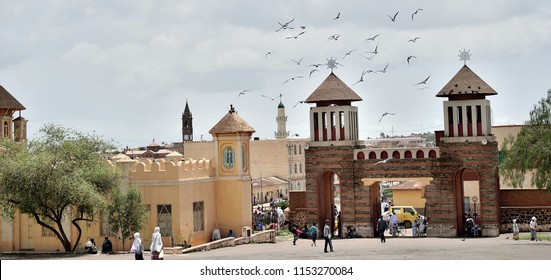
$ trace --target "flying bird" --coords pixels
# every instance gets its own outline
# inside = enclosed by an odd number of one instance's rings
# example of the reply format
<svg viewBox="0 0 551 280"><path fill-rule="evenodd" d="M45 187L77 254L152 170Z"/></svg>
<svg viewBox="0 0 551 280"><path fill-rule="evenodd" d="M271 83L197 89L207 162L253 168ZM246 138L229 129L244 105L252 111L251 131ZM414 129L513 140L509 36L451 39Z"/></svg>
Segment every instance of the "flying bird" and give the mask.
<svg viewBox="0 0 551 280"><path fill-rule="evenodd" d="M415 58L417 57L415 56L408 56L407 58L408 66L410 63L410 59Z"/></svg>
<svg viewBox="0 0 551 280"><path fill-rule="evenodd" d="M273 100L278 97L282 97L283 95L284 94L279 94L279 95L272 97L271 97L264 95L260 95L263 97Z"/></svg>
<svg viewBox="0 0 551 280"><path fill-rule="evenodd" d="M383 69L378 71L378 72L385 73L386 73L387 69L387 68L389 65L389 63L387 63L387 64Z"/></svg>
<svg viewBox="0 0 551 280"><path fill-rule="evenodd" d="M375 163L372 165L383 164L388 162L393 158L388 158L383 160L382 160Z"/></svg>
<svg viewBox="0 0 551 280"><path fill-rule="evenodd" d="M333 34L335 35L331 35L328 39L329 40L333 40L337 41L338 39L341 35L339 34Z"/></svg>
<svg viewBox="0 0 551 280"><path fill-rule="evenodd" d="M345 55L344 54L343 61L345 57L351 54L351 53L355 51L356 50L352 50L348 51Z"/></svg>
<svg viewBox="0 0 551 280"><path fill-rule="evenodd" d="M371 60L374 56L374 55L369 57L365 56L364 56L366 59Z"/></svg>
<svg viewBox="0 0 551 280"><path fill-rule="evenodd" d="M430 74L426 79L414 85L414 86L422 84L426 84L426 83L431 76Z"/></svg>
<svg viewBox="0 0 551 280"><path fill-rule="evenodd" d="M367 52L365 53L370 53L377 54L378 52L378 44L377 44L373 52Z"/></svg>
<svg viewBox="0 0 551 280"><path fill-rule="evenodd" d="M379 121L377 122L380 123L383 118L388 115L395 115L395 113L392 113L387 112L383 113Z"/></svg>
<svg viewBox="0 0 551 280"><path fill-rule="evenodd" d="M298 39L299 36L305 33L305 31L303 31L298 34L294 36L289 36L285 38L287 39L291 39L295 38L293 39Z"/></svg>
<svg viewBox="0 0 551 280"><path fill-rule="evenodd" d="M366 41L369 40L374 41L380 34L380 33L372 37L366 39Z"/></svg>
<svg viewBox="0 0 551 280"><path fill-rule="evenodd" d="M291 27L289 27L289 24L294 21L294 17L293 19L283 24L282 24L278 21L279 26L280 24L280 28L274 31L278 32L282 29L295 29Z"/></svg>
<svg viewBox="0 0 551 280"><path fill-rule="evenodd" d="M335 20L336 20L340 18L340 13L341 15L340 11L335 18L332 19Z"/></svg>
<svg viewBox="0 0 551 280"><path fill-rule="evenodd" d="M301 100L302 101L298 101L293 107L294 108L299 104L301 104L305 102Z"/></svg>
<svg viewBox="0 0 551 280"><path fill-rule="evenodd" d="M429 88L430 87L423 87L421 88L416 89L419 91L421 90L425 90Z"/></svg>
<svg viewBox="0 0 551 280"><path fill-rule="evenodd" d="M312 65L308 65L310 66L318 68L319 66L326 65L324 64L310 64Z"/></svg>
<svg viewBox="0 0 551 280"><path fill-rule="evenodd" d="M283 82L283 83L287 83L288 81L293 80L300 78L303 78L303 76L296 76L292 77Z"/></svg>
<svg viewBox="0 0 551 280"><path fill-rule="evenodd" d="M414 42L415 43L417 39L421 38L420 37L416 37L407 41L410 42Z"/></svg>
<svg viewBox="0 0 551 280"><path fill-rule="evenodd" d="M397 16L399 12L398 10L395 15L392 17L390 15L386 15L393 21L391 22L395 22Z"/></svg>
<svg viewBox="0 0 551 280"><path fill-rule="evenodd" d="M369 70L367 71L363 70L361 75L360 80L353 84L354 85L356 84L364 81L363 78L364 75L370 71L372 70Z"/></svg>
<svg viewBox="0 0 551 280"><path fill-rule="evenodd" d="M312 69L309 74L310 79L311 77L312 73L319 71L318 69Z"/></svg>
<svg viewBox="0 0 551 280"><path fill-rule="evenodd" d="M268 56L269 55L273 53L273 51L269 51L266 53L266 59Z"/></svg>
<svg viewBox="0 0 551 280"><path fill-rule="evenodd" d="M295 62L297 65L301 65L300 64L304 57L299 60L298 61L296 60L291 59L291 61Z"/></svg>
<svg viewBox="0 0 551 280"><path fill-rule="evenodd" d="M238 99L239 99L240 96L245 94L247 92L252 90L244 90L242 91L238 94L237 100Z"/></svg>
<svg viewBox="0 0 551 280"><path fill-rule="evenodd" d="M423 11L423 9L417 9L416 11L412 13L411 18L412 16L412 22L414 19L414 15L416 15L419 11Z"/></svg>

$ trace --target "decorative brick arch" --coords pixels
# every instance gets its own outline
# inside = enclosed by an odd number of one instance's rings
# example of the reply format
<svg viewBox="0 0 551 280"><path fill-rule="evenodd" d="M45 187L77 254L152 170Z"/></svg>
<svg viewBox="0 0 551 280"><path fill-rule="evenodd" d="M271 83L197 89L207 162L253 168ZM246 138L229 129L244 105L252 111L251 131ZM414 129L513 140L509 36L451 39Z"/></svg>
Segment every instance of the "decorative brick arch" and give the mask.
<svg viewBox="0 0 551 280"><path fill-rule="evenodd" d="M418 150L416 153L416 158L424 158L424 151L422 150Z"/></svg>
<svg viewBox="0 0 551 280"><path fill-rule="evenodd" d="M357 157L357 159L361 160L359 159L365 159L365 154L362 152L358 152Z"/></svg>
<svg viewBox="0 0 551 280"><path fill-rule="evenodd" d="M412 158L412 152L408 150L406 150L404 154L404 158L405 158L407 159Z"/></svg>
<svg viewBox="0 0 551 280"><path fill-rule="evenodd" d="M388 157L388 153L386 151L382 151L380 157L382 159L387 159Z"/></svg>
<svg viewBox="0 0 551 280"><path fill-rule="evenodd" d="M318 212L317 222L320 228L323 228L326 219L330 221L330 224L333 230L337 230L333 228L335 224L335 218L333 215L333 206L335 203L333 192L334 188L333 176L335 175L339 178L338 174L332 171L322 171L317 177L317 196L316 200L317 204L317 214ZM341 205L342 207L342 200Z"/></svg>
<svg viewBox="0 0 551 280"><path fill-rule="evenodd" d="M437 155L435 150L430 150L428 156L430 158L436 158L437 156Z"/></svg>

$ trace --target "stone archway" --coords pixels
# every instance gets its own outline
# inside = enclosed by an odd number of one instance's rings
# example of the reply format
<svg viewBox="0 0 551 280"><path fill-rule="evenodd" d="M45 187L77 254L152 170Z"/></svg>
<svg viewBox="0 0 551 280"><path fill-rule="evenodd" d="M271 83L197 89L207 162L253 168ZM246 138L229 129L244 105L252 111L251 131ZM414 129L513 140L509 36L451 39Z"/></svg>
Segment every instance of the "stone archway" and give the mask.
<svg viewBox="0 0 551 280"><path fill-rule="evenodd" d="M475 221L475 224L482 226L482 220L480 208L480 176L479 172L473 169L466 168L462 168L455 173L454 178L456 209L456 214L457 236L464 236L468 234L465 230L466 226L465 222L468 215L471 215Z"/></svg>
<svg viewBox="0 0 551 280"><path fill-rule="evenodd" d="M318 223L318 227L322 230L325 225L325 221L329 219L332 232L336 232L335 223L336 217L333 211L334 205L336 205L335 196L335 192L339 191L338 180L339 176L335 172L331 171L325 171L318 177L317 192L318 196L317 199L318 217L317 221Z"/></svg>

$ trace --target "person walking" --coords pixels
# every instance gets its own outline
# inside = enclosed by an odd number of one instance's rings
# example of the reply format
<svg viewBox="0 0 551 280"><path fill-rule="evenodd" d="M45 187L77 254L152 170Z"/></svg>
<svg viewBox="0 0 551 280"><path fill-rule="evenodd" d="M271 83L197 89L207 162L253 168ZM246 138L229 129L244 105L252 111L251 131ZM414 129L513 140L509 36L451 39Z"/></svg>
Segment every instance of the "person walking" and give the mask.
<svg viewBox="0 0 551 280"><path fill-rule="evenodd" d="M163 260L164 256L163 246L162 237L160 231L160 227L155 227L154 231L152 235L150 250L151 250L151 259L154 260Z"/></svg>
<svg viewBox="0 0 551 280"><path fill-rule="evenodd" d="M530 228L530 235L531 241L537 241L537 223L536 218L534 215L531 219L529 226Z"/></svg>
<svg viewBox="0 0 551 280"><path fill-rule="evenodd" d="M313 247L317 247L316 243L317 237L317 227L315 221L312 226L310 228L311 235L312 239L312 243L311 246Z"/></svg>
<svg viewBox="0 0 551 280"><path fill-rule="evenodd" d="M327 219L326 218L324 229L324 237L325 241L324 252L327 253L328 253L327 249L328 245L330 247L330 251L333 252L333 247L331 239L331 232L330 221Z"/></svg>
<svg viewBox="0 0 551 280"><path fill-rule="evenodd" d="M513 224L512 228L513 232L513 239L515 240L519 240L519 235L520 229L519 231L519 226L516 219L513 219Z"/></svg>
<svg viewBox="0 0 551 280"><path fill-rule="evenodd" d="M140 233L139 232L135 232L137 233L134 233L134 241L130 251L135 254L135 260L144 260L143 256L144 248L142 241L140 237Z"/></svg>
<svg viewBox="0 0 551 280"><path fill-rule="evenodd" d="M387 226L387 223L384 218L384 215L381 215L377 223L377 230L380 236L381 242L382 243L386 243L386 239L384 234L386 230Z"/></svg>

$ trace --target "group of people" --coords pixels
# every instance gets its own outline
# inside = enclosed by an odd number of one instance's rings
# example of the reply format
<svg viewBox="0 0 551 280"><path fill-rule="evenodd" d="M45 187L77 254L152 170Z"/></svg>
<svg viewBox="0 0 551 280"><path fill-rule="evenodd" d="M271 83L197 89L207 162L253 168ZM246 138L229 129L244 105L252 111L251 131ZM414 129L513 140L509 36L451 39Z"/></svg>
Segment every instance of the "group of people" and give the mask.
<svg viewBox="0 0 551 280"><path fill-rule="evenodd" d="M96 245L94 238L91 238L85 243L84 248L84 252L90 254L97 254L98 251ZM109 239L107 235L104 240L102 246L102 250L101 252L105 254L109 254L114 253L112 243Z"/></svg>
<svg viewBox="0 0 551 280"><path fill-rule="evenodd" d="M537 225L538 227L537 221L537 217L533 216L530 221L529 225L530 235L530 240L533 241L539 241L539 239L537 239ZM519 236L520 230L519 224L517 223L517 219L513 219L513 223L512 227L513 233L513 239L515 240L519 240Z"/></svg>
<svg viewBox="0 0 551 280"><path fill-rule="evenodd" d="M164 260L164 252L163 247L162 236L160 232L160 227L156 227L152 235L150 248L151 254L151 260ZM144 247L139 232L135 232L134 235L134 241L130 251L135 254L135 260L144 260L143 255L144 251Z"/></svg>
<svg viewBox="0 0 551 280"><path fill-rule="evenodd" d="M317 247L316 243L318 235L318 228L315 222L309 228L306 223L303 228L299 229L296 225L291 227L291 231L293 235L293 245L296 245L297 240L302 236L306 236L306 238L310 238L312 242L310 247ZM325 225L323 231L323 236L325 241L324 252L328 254L328 246L331 253L333 251L332 238L332 234L329 220L325 220Z"/></svg>

